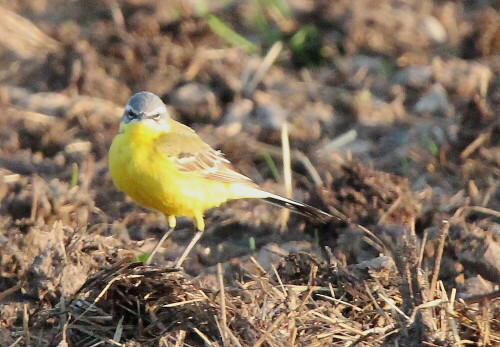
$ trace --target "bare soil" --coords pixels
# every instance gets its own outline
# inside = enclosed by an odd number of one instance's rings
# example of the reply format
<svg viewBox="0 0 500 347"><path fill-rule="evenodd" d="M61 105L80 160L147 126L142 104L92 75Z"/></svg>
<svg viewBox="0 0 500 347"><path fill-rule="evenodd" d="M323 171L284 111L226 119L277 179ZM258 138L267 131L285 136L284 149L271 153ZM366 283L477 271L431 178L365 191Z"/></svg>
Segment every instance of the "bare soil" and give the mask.
<svg viewBox="0 0 500 347"><path fill-rule="evenodd" d="M0 346L184 346L429 346L500 346L500 3L496 1L246 1L114 0L104 1L25 0L5 3L0 8L0 174ZM176 119L196 129L208 143L224 152L239 170L269 190L284 195L281 131L286 120L289 130L294 198L342 217L321 225L257 201L234 201L206 213L206 232L181 271L171 268L195 232L192 221L179 217L177 229L161 248L152 266L141 262L168 228L163 215L140 207L114 188L107 169L107 153L127 97L143 89L161 95ZM229 34L219 34L207 12L250 41L257 51L239 47Z"/></svg>

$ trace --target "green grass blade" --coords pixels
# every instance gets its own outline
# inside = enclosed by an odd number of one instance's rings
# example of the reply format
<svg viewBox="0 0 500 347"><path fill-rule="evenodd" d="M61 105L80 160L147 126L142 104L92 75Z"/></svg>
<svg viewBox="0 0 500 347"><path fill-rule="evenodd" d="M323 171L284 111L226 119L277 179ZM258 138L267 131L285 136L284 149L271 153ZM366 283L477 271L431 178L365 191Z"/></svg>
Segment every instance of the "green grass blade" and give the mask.
<svg viewBox="0 0 500 347"><path fill-rule="evenodd" d="M79 177L79 169L77 164L75 163L72 164L71 179L69 188L71 189L78 185Z"/></svg>
<svg viewBox="0 0 500 347"><path fill-rule="evenodd" d="M251 54L256 53L259 51L256 45L251 42L237 33L225 24L217 17L211 14L210 14L205 17L207 24L212 31L228 43L241 49Z"/></svg>
<svg viewBox="0 0 500 347"><path fill-rule="evenodd" d="M256 242L254 237L249 237L249 247L252 252L256 250Z"/></svg>
<svg viewBox="0 0 500 347"><path fill-rule="evenodd" d="M267 164L270 169L272 174L276 181L280 182L281 181L281 177L280 176L279 171L274 161L268 152L263 152L262 155Z"/></svg>

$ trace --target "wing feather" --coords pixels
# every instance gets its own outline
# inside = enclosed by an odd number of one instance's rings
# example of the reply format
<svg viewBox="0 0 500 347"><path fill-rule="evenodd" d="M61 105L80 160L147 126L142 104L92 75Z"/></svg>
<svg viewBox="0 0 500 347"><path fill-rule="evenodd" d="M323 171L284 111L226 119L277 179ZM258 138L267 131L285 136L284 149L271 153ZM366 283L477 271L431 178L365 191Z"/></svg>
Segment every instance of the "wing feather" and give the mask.
<svg viewBox="0 0 500 347"><path fill-rule="evenodd" d="M178 170L196 174L206 179L227 183L253 183L251 179L237 172L221 152L213 149L207 144L190 128L177 122L173 131L161 135L156 141L156 148L162 152L168 160L172 162Z"/></svg>

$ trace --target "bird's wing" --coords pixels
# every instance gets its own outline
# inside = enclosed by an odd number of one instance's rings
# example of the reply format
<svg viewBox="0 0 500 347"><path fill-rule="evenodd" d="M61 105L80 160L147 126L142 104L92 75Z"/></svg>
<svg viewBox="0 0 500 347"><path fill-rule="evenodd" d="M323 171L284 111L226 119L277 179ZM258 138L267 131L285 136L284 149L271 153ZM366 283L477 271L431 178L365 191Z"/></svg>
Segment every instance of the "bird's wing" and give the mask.
<svg viewBox="0 0 500 347"><path fill-rule="evenodd" d="M155 144L157 149L161 151L175 166L180 171L193 173L210 180L228 183L242 183L253 184L251 179L235 171L231 164L220 151L215 150L206 143L190 128L179 123L176 123L169 132L162 135L157 139Z"/></svg>

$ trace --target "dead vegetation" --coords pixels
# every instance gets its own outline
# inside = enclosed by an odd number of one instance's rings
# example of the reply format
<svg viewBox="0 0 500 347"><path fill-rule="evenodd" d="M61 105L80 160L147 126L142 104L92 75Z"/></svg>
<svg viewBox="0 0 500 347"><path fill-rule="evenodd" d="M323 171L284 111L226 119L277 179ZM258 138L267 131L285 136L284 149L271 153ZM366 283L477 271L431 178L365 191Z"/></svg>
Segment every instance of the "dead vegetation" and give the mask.
<svg viewBox="0 0 500 347"><path fill-rule="evenodd" d="M499 15L496 1L442 2L397 1L291 1L207 2L204 9L185 1L50 1L26 0L4 4L0 11L0 101L3 111L0 123L0 346L200 346L500 346L500 241L499 237L500 113ZM290 188L294 197L339 215L344 220L316 226L296 215L280 218L277 209L255 201L236 201L207 213L208 230L180 272L170 268L194 233L191 222L180 218L178 228L162 246L153 266L142 262L166 229L165 217L137 206L114 189L107 172L106 153L117 126L121 108L132 91L149 90L162 96L178 119L195 128L211 145L222 150L239 169L269 190L284 194ZM283 122L287 123L291 153L282 152ZM294 184L281 173L288 156Z"/></svg>

